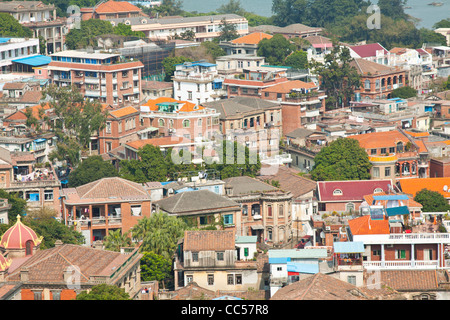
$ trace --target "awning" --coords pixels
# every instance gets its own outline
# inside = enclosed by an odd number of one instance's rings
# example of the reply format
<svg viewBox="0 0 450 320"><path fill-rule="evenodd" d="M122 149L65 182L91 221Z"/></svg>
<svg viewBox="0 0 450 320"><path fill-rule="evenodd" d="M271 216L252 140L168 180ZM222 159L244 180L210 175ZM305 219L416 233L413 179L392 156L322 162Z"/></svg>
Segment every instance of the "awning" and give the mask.
<svg viewBox="0 0 450 320"><path fill-rule="evenodd" d="M8 42L11 38L0 38L0 43L4 43Z"/></svg>
<svg viewBox="0 0 450 320"><path fill-rule="evenodd" d="M153 127L149 127L144 129L143 129L138 132L140 134L150 132L158 131L159 129L160 128Z"/></svg>
<svg viewBox="0 0 450 320"><path fill-rule="evenodd" d="M36 143L41 143L46 141L48 139L42 138L34 140Z"/></svg>
<svg viewBox="0 0 450 320"><path fill-rule="evenodd" d="M252 228L250 229L255 230L264 230L264 229L263 225L254 225L250 227Z"/></svg>
<svg viewBox="0 0 450 320"><path fill-rule="evenodd" d="M38 55L34 56L28 57L12 60L15 63L17 63L29 65L35 67L49 64L51 61L51 57L46 56L42 55Z"/></svg>
<svg viewBox="0 0 450 320"><path fill-rule="evenodd" d="M403 215L410 214L409 209L407 206L400 206L398 207L390 208L386 208L386 214L389 216Z"/></svg>
<svg viewBox="0 0 450 320"><path fill-rule="evenodd" d="M409 199L407 195L385 195L383 196L373 196L373 199L376 200L407 200Z"/></svg>
<svg viewBox="0 0 450 320"><path fill-rule="evenodd" d="M335 254L336 253L362 253L365 251L363 242L335 242L333 245Z"/></svg>
<svg viewBox="0 0 450 320"><path fill-rule="evenodd" d="M302 273L314 274L319 273L319 267L318 263L287 263L287 271L289 272Z"/></svg>

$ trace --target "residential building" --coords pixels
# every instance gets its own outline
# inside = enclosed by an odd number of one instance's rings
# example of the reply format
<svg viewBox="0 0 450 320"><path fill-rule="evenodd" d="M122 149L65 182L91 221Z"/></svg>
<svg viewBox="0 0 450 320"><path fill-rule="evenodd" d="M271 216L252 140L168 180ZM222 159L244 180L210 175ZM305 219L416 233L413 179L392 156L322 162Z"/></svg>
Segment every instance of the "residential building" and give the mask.
<svg viewBox="0 0 450 320"><path fill-rule="evenodd" d="M8 199L6 199L0 198L0 223L8 225L9 223L8 211L11 209L11 204L8 203Z"/></svg>
<svg viewBox="0 0 450 320"><path fill-rule="evenodd" d="M149 217L151 213L151 202L150 195L146 188L142 185L128 180L117 177L103 178L87 184L73 188L65 188L61 189L62 220L66 225L75 227L77 231L81 232L85 239L85 245L90 246L94 241L101 240L108 235L109 231L118 229L125 233L131 229L138 221L144 217Z"/></svg>
<svg viewBox="0 0 450 320"><path fill-rule="evenodd" d="M25 81L20 81L16 82L9 82L4 84L2 89L3 91L3 96L0 97L0 107L5 107L10 108L15 111L40 104L42 97L41 87L39 82Z"/></svg>
<svg viewBox="0 0 450 320"><path fill-rule="evenodd" d="M172 136L165 137L161 137L131 141L124 144L125 152L124 159L128 160L132 159L139 160L139 151L146 145L152 145L158 147L165 156L169 150L172 150L172 159L175 161L174 153L182 150L186 150L192 154L194 153L196 144L193 140L182 137ZM188 160L193 161L192 158Z"/></svg>
<svg viewBox="0 0 450 320"><path fill-rule="evenodd" d="M175 289L186 286L194 282L200 287L215 291L225 291L229 292L238 291L245 291L251 289L261 290L261 278L259 277L257 263L257 261L239 260L237 255L235 235L233 231L227 230L222 230L210 231L202 230L198 231L185 231L183 240L179 243L174 265L175 283Z"/></svg>
<svg viewBox="0 0 450 320"><path fill-rule="evenodd" d="M450 46L450 28L437 28L439 29L435 29L434 32L441 34L446 37L447 45Z"/></svg>
<svg viewBox="0 0 450 320"><path fill-rule="evenodd" d="M218 74L228 78L232 78L239 75L243 73L243 67L258 67L264 65L265 61L265 57L258 57L257 55L243 54L232 54L234 55L229 55L218 57L216 59L217 68Z"/></svg>
<svg viewBox="0 0 450 320"><path fill-rule="evenodd" d="M197 141L198 140L210 139L219 132L219 112L210 107L187 101L164 97L150 100L140 106L140 117L143 130L151 130L156 129L161 136L167 136L180 137Z"/></svg>
<svg viewBox="0 0 450 320"><path fill-rule="evenodd" d="M297 37L304 38L310 36L316 36L321 34L323 30L322 28L312 27L297 23L298 24L292 24L284 27L280 27L271 25L261 25L249 28L249 32L262 32L272 34L272 35L277 34L281 34L288 39Z"/></svg>
<svg viewBox="0 0 450 320"><path fill-rule="evenodd" d="M320 271L320 263L328 257L327 249L323 248L319 249L270 249L268 252L269 256L270 274L270 297L273 297L280 289L293 283L307 278L311 275L318 274Z"/></svg>
<svg viewBox="0 0 450 320"><path fill-rule="evenodd" d="M173 86L172 82L156 81L142 80L142 90L143 100L146 101L163 97L166 97L173 98Z"/></svg>
<svg viewBox="0 0 450 320"><path fill-rule="evenodd" d="M311 44L305 48L308 55L308 61L315 61L320 63L324 63L324 59L327 54L331 53L333 46L332 40L322 36L319 35L315 36L308 36L303 39Z"/></svg>
<svg viewBox="0 0 450 320"><path fill-rule="evenodd" d="M1 57L0 61L1 73L22 72L30 73L34 71L30 68L33 66L46 65L50 62L50 59L40 54L39 39L35 38L28 39L24 38L19 38L5 37L0 39L0 53ZM27 64L20 62L26 62L35 64L28 68Z"/></svg>
<svg viewBox="0 0 450 320"><path fill-rule="evenodd" d="M60 241L56 241L55 247L41 251L40 246L43 237L38 237L34 231L22 223L19 215L17 222L3 234L0 243L0 259L2 263L0 269L0 281L3 285L10 286L10 290L15 291L8 294L8 300L74 300L81 291L89 290L100 282L110 285L115 285L123 289L133 299L139 299L141 293L140 270L140 260L142 256L137 248L128 253L116 252L69 244L64 244Z"/></svg>
<svg viewBox="0 0 450 320"><path fill-rule="evenodd" d="M93 7L85 7L80 9L81 15L81 20L97 19L104 20L108 20L120 18L127 18L134 17L147 16L142 11L142 9L126 1L120 1L106 0L98 3Z"/></svg>
<svg viewBox="0 0 450 320"><path fill-rule="evenodd" d="M1 4L0 12L7 12L16 19L22 26L29 28L33 31L34 37L37 41L40 36L43 37L46 43L46 50L42 54L48 54L57 52L65 49L65 36L69 31L66 22L66 18L56 17L56 8L54 4L46 4L41 1L9 1Z"/></svg>
<svg viewBox="0 0 450 320"><path fill-rule="evenodd" d="M433 67L437 69L437 76L440 77L447 78L450 74L450 47L446 46L436 46L438 47L433 47L431 48L431 52L433 56Z"/></svg>
<svg viewBox="0 0 450 320"><path fill-rule="evenodd" d="M202 106L214 110L219 116L220 121L219 126L220 134L223 135L223 139L230 141L236 141L240 144L248 147L250 151L260 155L261 158L270 157L279 153L279 141L283 127L282 120L282 111L280 105L276 102L266 101L258 97L251 97L237 96L232 98L211 102L203 103Z"/></svg>
<svg viewBox="0 0 450 320"><path fill-rule="evenodd" d="M105 104L116 106L137 103L141 101L141 72L144 65L139 61L125 61L119 54L81 51L82 50L67 50L50 55L52 60L47 69L51 71L50 81L58 86L76 86L86 99L95 99Z"/></svg>
<svg viewBox="0 0 450 320"><path fill-rule="evenodd" d="M356 58L350 62L351 66L356 68L357 71L361 78L361 87L355 90L356 95L361 97L361 99L375 99L396 98L391 96L392 91L406 85L406 72L398 67L392 67L360 58Z"/></svg>
<svg viewBox="0 0 450 320"><path fill-rule="evenodd" d="M203 189L178 193L158 201L152 202L153 210L165 212L171 215L179 217L185 220L188 224L198 228L203 228L209 226L215 226L217 229L222 222L224 230L232 230L235 235L242 235L236 231L241 230L240 225L241 220L239 219L241 209L238 203L224 196L218 194L207 189Z"/></svg>
<svg viewBox="0 0 450 320"><path fill-rule="evenodd" d="M240 204L241 208L240 213L235 221L237 235L250 236L248 235L257 236L257 243L264 243L272 247L281 247L287 245L292 239L292 235L291 231L292 225L292 194L288 191L283 191L266 183L251 177L243 176L224 179L225 183L225 192L227 197Z"/></svg>
<svg viewBox="0 0 450 320"><path fill-rule="evenodd" d="M398 184L403 193L409 194L414 197L419 191L423 189L427 189L431 191L434 191L439 193L450 202L450 191L448 188L450 185L450 178L446 177L431 177L429 178L403 179L399 180Z"/></svg>
<svg viewBox="0 0 450 320"><path fill-rule="evenodd" d="M202 61L195 62L186 62L175 66L174 74L172 78L173 82L173 97L176 99L186 101L197 104L200 104L205 102L218 100L226 96L226 92L222 89L223 79L219 77L216 64Z"/></svg>
<svg viewBox="0 0 450 320"><path fill-rule="evenodd" d="M358 212L360 206L364 200L364 196L370 194L375 194L384 192L387 193L393 188L393 182L389 179L383 180L362 180L340 181L317 181L317 192L318 210L321 214L325 212L329 214L335 212L339 213L348 212Z"/></svg>
<svg viewBox="0 0 450 320"><path fill-rule="evenodd" d="M244 55L257 56L257 51L259 42L264 39L271 39L273 36L267 33L261 32L252 32L242 36L236 39L229 41L220 41L219 45L226 53L226 55Z"/></svg>
<svg viewBox="0 0 450 320"><path fill-rule="evenodd" d="M293 80L281 83L262 89L262 98L266 100L279 102L282 106L283 126L283 135L301 127L315 129L315 123L319 120L320 116L325 110L325 101L326 95L323 91L319 90L319 86L311 82L306 83L300 80Z"/></svg>
<svg viewBox="0 0 450 320"><path fill-rule="evenodd" d="M170 16L161 18L149 19L137 17L110 19L115 23L123 23L131 26L132 31L141 31L145 33L146 37L153 41L160 40L169 40L178 35L189 30L195 32L195 41L199 42L210 41L219 36L223 20L230 24L235 26L236 30L239 35L244 35L248 33L248 22L244 17L234 14L220 14L220 15L188 17Z"/></svg>
<svg viewBox="0 0 450 320"><path fill-rule="evenodd" d="M365 149L369 157L369 160L372 165L371 172L372 179L393 179L421 177L425 177L429 176L429 162L427 149L421 140L416 140L401 129L384 132L376 132L351 136L349 138L357 140L360 146Z"/></svg>
<svg viewBox="0 0 450 320"><path fill-rule="evenodd" d="M391 53L379 43L373 43L371 44L367 44L351 46L347 47L349 48L351 57L355 59L362 59L386 66L390 66L392 64L392 60Z"/></svg>

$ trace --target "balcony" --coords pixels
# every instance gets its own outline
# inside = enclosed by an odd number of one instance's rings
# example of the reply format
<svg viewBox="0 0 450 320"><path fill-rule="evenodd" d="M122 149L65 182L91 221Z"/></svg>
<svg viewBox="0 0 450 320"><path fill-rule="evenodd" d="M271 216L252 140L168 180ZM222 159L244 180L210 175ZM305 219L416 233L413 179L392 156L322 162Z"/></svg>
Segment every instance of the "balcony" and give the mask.
<svg viewBox="0 0 450 320"><path fill-rule="evenodd" d="M439 267L439 262L436 260L427 260L429 261L421 260L406 260L402 261L364 261L363 264L364 268L369 270L372 269L401 269L435 269Z"/></svg>
<svg viewBox="0 0 450 320"><path fill-rule="evenodd" d="M99 84L99 82L100 78L94 77L85 77L85 79L84 80L86 84Z"/></svg>

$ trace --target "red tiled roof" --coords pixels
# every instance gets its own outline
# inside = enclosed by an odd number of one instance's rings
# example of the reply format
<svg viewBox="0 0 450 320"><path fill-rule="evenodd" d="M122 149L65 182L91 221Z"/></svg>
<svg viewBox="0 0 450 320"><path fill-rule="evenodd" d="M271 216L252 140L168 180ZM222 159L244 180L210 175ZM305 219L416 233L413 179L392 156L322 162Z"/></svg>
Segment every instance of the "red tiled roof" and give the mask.
<svg viewBox="0 0 450 320"><path fill-rule="evenodd" d="M114 110L109 112L109 114L117 118L120 118L124 116L139 112L137 109L131 106L127 106L129 107L126 107Z"/></svg>
<svg viewBox="0 0 450 320"><path fill-rule="evenodd" d="M317 88L317 85L316 85L312 82L307 83L300 80L291 80L293 81L282 82L284 83L277 84L268 88L263 89L264 92L288 93L292 91L290 90L297 89L303 89L301 88L308 89Z"/></svg>
<svg viewBox="0 0 450 320"><path fill-rule="evenodd" d="M385 192L389 191L388 185L392 185L392 180L350 180L348 181L321 181L317 182L318 193L319 201L324 202L326 201L331 202L354 201L363 201L363 197L368 194L372 194L377 188L381 188ZM338 189L342 191L342 195L333 195L333 192Z"/></svg>
<svg viewBox="0 0 450 320"><path fill-rule="evenodd" d="M349 220L348 223L350 229L353 236L356 235L381 234L390 234L389 220L385 219L381 220L375 220L371 219L370 215L366 215L353 219Z"/></svg>
<svg viewBox="0 0 450 320"><path fill-rule="evenodd" d="M207 231L204 230L200 231L185 231L184 240L184 251L208 251L212 250L216 251L233 250L235 249L235 238L234 231L210 230Z"/></svg>
<svg viewBox="0 0 450 320"><path fill-rule="evenodd" d="M370 44L355 46L350 47L353 51L361 57L361 58L372 57L376 56L376 52L380 50L384 50L383 51L386 55L388 52L385 48L378 43L372 43L374 44Z"/></svg>
<svg viewBox="0 0 450 320"><path fill-rule="evenodd" d="M362 148L367 149L379 148L388 147L394 147L400 141L405 144L410 141L407 137L397 130L392 130L394 131L376 132L368 133L364 134L354 135L347 137L349 138L357 140Z"/></svg>
<svg viewBox="0 0 450 320"><path fill-rule="evenodd" d="M136 150L137 150L149 144L156 146L170 146L177 145L183 143L192 143L192 140L181 137L169 136L167 137L163 137L148 139L139 140L133 141L126 143L126 145Z"/></svg>
<svg viewBox="0 0 450 320"><path fill-rule="evenodd" d="M102 3L98 6L95 8L95 12L98 13L113 13L128 12L132 12L141 11L141 9L130 3L125 1L115 1L109 0L109 1Z"/></svg>
<svg viewBox="0 0 450 320"><path fill-rule="evenodd" d="M271 39L273 36L269 34L261 32L254 32L238 38L231 41L231 43L240 44L257 44L263 39Z"/></svg>

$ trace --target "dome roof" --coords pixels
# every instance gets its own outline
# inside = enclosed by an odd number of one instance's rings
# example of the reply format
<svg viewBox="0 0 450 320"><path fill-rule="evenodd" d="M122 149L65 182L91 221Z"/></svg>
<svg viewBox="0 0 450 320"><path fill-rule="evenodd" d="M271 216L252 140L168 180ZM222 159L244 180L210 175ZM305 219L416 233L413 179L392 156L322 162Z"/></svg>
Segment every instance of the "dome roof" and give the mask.
<svg viewBox="0 0 450 320"><path fill-rule="evenodd" d="M0 243L0 247L7 249L25 249L27 241L31 240L35 246L39 245L42 241L42 237L38 237L34 231L30 227L26 226L21 222L20 215L17 215L17 222L5 232L1 238Z"/></svg>
<svg viewBox="0 0 450 320"><path fill-rule="evenodd" d="M12 260L10 259L6 259L1 253L0 255L0 272L7 270L11 264Z"/></svg>

